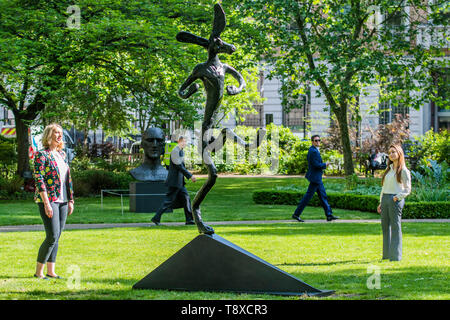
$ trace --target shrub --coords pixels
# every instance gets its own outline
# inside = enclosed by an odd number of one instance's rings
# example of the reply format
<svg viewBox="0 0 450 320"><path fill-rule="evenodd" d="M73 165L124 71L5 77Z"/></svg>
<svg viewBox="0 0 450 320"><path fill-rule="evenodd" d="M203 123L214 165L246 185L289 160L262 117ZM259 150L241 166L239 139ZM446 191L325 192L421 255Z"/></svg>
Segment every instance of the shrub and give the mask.
<svg viewBox="0 0 450 320"><path fill-rule="evenodd" d="M129 183L135 180L133 178L129 173L115 173L107 171L101 170L88 170L84 171L72 172L72 176L75 196L86 196L92 194L99 194L102 189L129 189Z"/></svg>
<svg viewBox="0 0 450 320"><path fill-rule="evenodd" d="M410 122L408 114L405 118L401 114L396 114L392 122L387 124L379 124L376 130L374 130L369 127L366 128L370 131L370 136L363 141L361 148L361 152L368 154L370 154L373 150L377 149L381 152L387 153L390 145L395 144L402 144L408 139L410 134L409 125Z"/></svg>
<svg viewBox="0 0 450 320"><path fill-rule="evenodd" d="M93 144L89 146L88 155L91 159L100 158L104 159L109 158L111 154L117 152L117 150L114 145L110 142L105 142L101 144Z"/></svg>
<svg viewBox="0 0 450 320"><path fill-rule="evenodd" d="M71 171L76 172L81 172L85 170L93 169L94 167L93 163L91 161L88 157L78 156L76 156L72 161L70 164Z"/></svg>
<svg viewBox="0 0 450 320"><path fill-rule="evenodd" d="M17 156L15 143L15 139L11 139L3 138L0 134L0 165L1 169L0 171L1 175L5 178L12 178L17 167Z"/></svg>
<svg viewBox="0 0 450 320"><path fill-rule="evenodd" d="M24 182L23 178L22 178L18 176L13 176L13 177L9 179L5 178L0 179L0 190L5 190L8 194L12 194L16 192L20 192L23 190Z"/></svg>
<svg viewBox="0 0 450 320"><path fill-rule="evenodd" d="M25 199L33 199L34 193L24 191L24 179L18 176L14 176L11 178L6 178L0 177L0 199L12 200Z"/></svg>
<svg viewBox="0 0 450 320"><path fill-rule="evenodd" d="M324 172L327 176L333 175L342 175L344 172L343 167L344 161L343 154L336 150L329 150L324 152L322 158L324 163L325 162L329 162L329 167L328 165Z"/></svg>
<svg viewBox="0 0 450 320"><path fill-rule="evenodd" d="M431 159L436 161L439 163L445 161L450 164L450 134L447 130L443 130L436 134L433 130L430 130L422 136L418 137L416 141L408 146L408 150L405 150L411 160L412 169L415 170L416 168L416 164L420 164L423 160Z"/></svg>
<svg viewBox="0 0 450 320"><path fill-rule="evenodd" d="M364 211L371 212L376 212L379 201L379 196L373 195L358 195L347 193L327 193L329 203L331 207ZM274 204L293 205L297 205L300 199L304 196L305 192L301 192L292 190L280 191L271 190L267 189L268 190L261 190L253 192L253 199L255 203L262 204ZM316 193L311 200L310 205L315 206L320 206L320 201Z"/></svg>
<svg viewBox="0 0 450 320"><path fill-rule="evenodd" d="M267 154L263 158L260 156L255 159L249 156L254 154L247 152L244 147L230 140L229 139L220 151L212 154L212 159L218 172L233 172L243 174L252 174L263 173L271 170L270 166L273 165L272 160L272 154L279 154L278 172L288 173L297 172L295 168L287 170L283 164L290 155L297 153L292 151L293 148L302 148L300 139L291 132L290 129L283 126L278 126L271 124L266 127L266 135L260 146L259 150L267 150ZM207 173L205 166L198 164L193 164L194 160L197 161L199 156L197 153L197 146L190 145L185 148L185 157L186 167L192 170L202 173ZM256 128L242 126L238 126L233 130L237 135L244 139L248 137L251 144L255 142L257 130ZM278 144L276 145L272 140L273 132L278 130ZM297 163L296 159L291 159L291 163L294 167ZM233 160L226 157L230 155L233 155ZM303 160L306 164L306 155ZM214 135L217 136L218 132Z"/></svg>
<svg viewBox="0 0 450 320"><path fill-rule="evenodd" d="M94 167L94 168L113 172L127 172L133 168L131 167L130 169L129 162L126 160L120 159L115 159L111 162L106 160L102 158L97 158L93 160L92 160Z"/></svg>
<svg viewBox="0 0 450 320"><path fill-rule="evenodd" d="M422 160L420 165L417 171L411 171L412 178L416 183L416 185L413 189L413 196L416 201L448 201L450 193L448 187L448 182L450 169L445 161L440 164L433 160L428 159L428 161Z"/></svg>
<svg viewBox="0 0 450 320"><path fill-rule="evenodd" d="M348 193L337 193L327 192L329 205L333 208L337 208L351 210L357 210L369 212L375 212L379 203L379 195L359 195ZM403 211L403 218L410 219L428 219L438 218L445 219L450 218L450 202L442 201L436 202L406 202ZM262 204L297 205L300 199L304 196L305 192L300 192L291 187L291 190L276 190L268 189L255 191L253 194L253 199L256 204ZM316 193L308 205L314 206L320 206L320 202Z"/></svg>
<svg viewBox="0 0 450 320"><path fill-rule="evenodd" d="M347 193L365 195L379 195L382 189L381 184L381 179L377 178L359 178L356 174L352 174L354 175L349 176L344 179L329 179L325 182L325 186L327 191L333 193ZM305 186L295 185L291 185L287 186L277 186L272 190L282 191L287 190L292 191L301 192L305 190Z"/></svg>
<svg viewBox="0 0 450 320"><path fill-rule="evenodd" d="M308 141L302 141L298 140L293 146L291 150L287 150L282 154L280 164L280 171L286 174L302 174L306 173L308 165L307 158L308 149L312 144Z"/></svg>
<svg viewBox="0 0 450 320"><path fill-rule="evenodd" d="M351 175L345 177L345 181L346 189L347 189L351 190L356 188L358 185L359 179L357 175L357 174L353 173L355 174Z"/></svg>
<svg viewBox="0 0 450 320"><path fill-rule="evenodd" d="M403 218L410 219L446 219L450 218L450 202L444 201L435 201L433 202L406 202L403 211Z"/></svg>
<svg viewBox="0 0 450 320"><path fill-rule="evenodd" d="M77 197L86 197L90 196L93 192L92 192L90 183L88 181L81 179L77 178L79 177L74 177L73 180L73 184L74 196Z"/></svg>

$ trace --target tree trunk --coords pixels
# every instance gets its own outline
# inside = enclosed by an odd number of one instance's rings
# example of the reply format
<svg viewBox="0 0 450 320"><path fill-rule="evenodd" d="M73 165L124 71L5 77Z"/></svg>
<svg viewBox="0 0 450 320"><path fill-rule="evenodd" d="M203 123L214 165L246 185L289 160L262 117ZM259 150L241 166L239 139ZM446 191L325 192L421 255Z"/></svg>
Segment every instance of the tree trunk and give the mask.
<svg viewBox="0 0 450 320"><path fill-rule="evenodd" d="M88 131L85 127L83 130L84 137L83 138L83 149L82 147L83 152L83 156L87 156L88 152Z"/></svg>
<svg viewBox="0 0 450 320"><path fill-rule="evenodd" d="M16 133L17 143L18 161L17 174L22 177L25 171L30 171L29 156L29 149L30 145L29 141L28 132L29 127L27 123L17 114L15 114L15 119Z"/></svg>
<svg viewBox="0 0 450 320"><path fill-rule="evenodd" d="M343 151L344 159L344 171L346 176L352 175L354 172L354 168L353 163L351 146L348 125L347 112L347 108L341 106L338 112L335 113L337 118L341 135L341 139Z"/></svg>

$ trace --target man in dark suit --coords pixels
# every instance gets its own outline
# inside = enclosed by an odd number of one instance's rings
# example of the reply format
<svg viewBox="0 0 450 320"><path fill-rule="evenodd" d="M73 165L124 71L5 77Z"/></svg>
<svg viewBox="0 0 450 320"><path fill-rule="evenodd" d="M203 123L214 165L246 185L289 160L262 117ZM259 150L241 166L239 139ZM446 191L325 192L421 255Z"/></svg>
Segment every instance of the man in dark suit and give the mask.
<svg viewBox="0 0 450 320"><path fill-rule="evenodd" d="M162 214L169 208L184 208L184 210L186 221L186 225L191 225L195 224L193 219L190 198L188 192L185 187L185 178L190 179L194 182L196 182L196 178L185 168L184 157L184 153L183 149L186 145L186 140L182 135L178 139L178 144L172 151L170 157L170 162L168 174L165 183L168 187L168 191L165 200L154 216L151 221L157 225L159 225Z"/></svg>
<svg viewBox="0 0 450 320"><path fill-rule="evenodd" d="M320 138L317 134L311 137L312 145L309 149L307 156L308 164L308 169L305 176L310 183L307 191L303 198L300 201L297 208L292 216L292 218L300 222L305 222L299 217L313 196L316 191L317 193L321 204L324 209L327 221L331 221L339 218L332 215L332 210L327 200L326 192L322 180L323 170L327 167L328 163L323 163L318 149L320 146Z"/></svg>

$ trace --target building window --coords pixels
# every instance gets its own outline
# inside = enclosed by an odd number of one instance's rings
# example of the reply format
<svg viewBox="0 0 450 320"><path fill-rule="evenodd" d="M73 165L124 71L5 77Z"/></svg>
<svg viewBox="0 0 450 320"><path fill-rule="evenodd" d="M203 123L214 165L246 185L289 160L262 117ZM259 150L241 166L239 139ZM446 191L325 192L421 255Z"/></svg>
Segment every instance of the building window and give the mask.
<svg viewBox="0 0 450 320"><path fill-rule="evenodd" d="M273 114L271 114L267 113L266 115L265 113L265 124L268 125L272 123L273 123Z"/></svg>
<svg viewBox="0 0 450 320"><path fill-rule="evenodd" d="M404 119L408 114L409 116L409 109L408 107L403 105L403 104L394 105L392 104L392 100L384 102L383 102L379 104L379 111L380 109L379 118L379 124L385 125L391 123L394 119L395 121L396 114L400 114Z"/></svg>
<svg viewBox="0 0 450 320"><path fill-rule="evenodd" d="M449 98L450 87L449 83L450 79L450 68L446 68L434 72L433 74L435 85L437 88L437 95L433 101L431 101L432 126L436 130L450 130L450 107L448 98Z"/></svg>
<svg viewBox="0 0 450 320"><path fill-rule="evenodd" d="M288 113L284 113L284 125L288 127L293 131L296 132L302 131L305 133L306 128L307 124L307 119L309 112L309 105L303 105L302 107L298 108L291 109Z"/></svg>
<svg viewBox="0 0 450 320"><path fill-rule="evenodd" d="M258 128L263 126L262 125L263 105L254 105L253 107L256 111L258 113L254 114L248 114L244 116L245 120L242 122L237 122L241 125Z"/></svg>
<svg viewBox="0 0 450 320"><path fill-rule="evenodd" d="M385 12L385 20L386 20L385 24L387 28L390 28L395 29L403 25L403 14L402 9L394 8L393 8L387 12Z"/></svg>
<svg viewBox="0 0 450 320"><path fill-rule="evenodd" d="M306 128L306 123L310 108L309 102L311 98L311 91L309 86L304 89L306 90L305 94L301 94L298 98L287 98L286 104L283 108L283 125L289 127L292 131L297 132Z"/></svg>
<svg viewBox="0 0 450 320"><path fill-rule="evenodd" d="M291 129L295 129L302 128L304 123L304 118L303 113L304 115L304 110L302 107L301 109L295 108L297 109L292 109L292 110L285 114L285 125L291 128Z"/></svg>
<svg viewBox="0 0 450 320"><path fill-rule="evenodd" d="M409 24L408 17L410 11L408 6L395 6L386 9L382 11L382 20L383 28L382 26L384 36L387 37L388 41L409 41L409 37L405 35L405 31Z"/></svg>
<svg viewBox="0 0 450 320"><path fill-rule="evenodd" d="M449 99L448 101L450 90L450 68L448 68L435 72L434 77L435 75L435 81L437 88L437 97L439 101L438 113L439 112L450 112L449 105Z"/></svg>
<svg viewBox="0 0 450 320"><path fill-rule="evenodd" d="M448 2L444 1L436 0L432 0L428 2L430 6L434 6L440 9L441 10L436 11L437 13L432 16L431 15L431 20L434 25L440 25L442 26L447 24L450 19L450 9L448 6Z"/></svg>

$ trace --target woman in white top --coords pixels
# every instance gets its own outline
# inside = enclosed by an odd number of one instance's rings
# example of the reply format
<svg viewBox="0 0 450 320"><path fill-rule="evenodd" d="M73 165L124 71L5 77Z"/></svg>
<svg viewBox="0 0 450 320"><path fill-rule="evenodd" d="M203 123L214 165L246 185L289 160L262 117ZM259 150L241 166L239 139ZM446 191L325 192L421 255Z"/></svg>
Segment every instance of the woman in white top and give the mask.
<svg viewBox="0 0 450 320"><path fill-rule="evenodd" d="M380 203L377 210L381 215L381 223L383 234L383 259L388 259L392 261L399 261L402 257L402 241L401 220L402 210L404 206L405 198L411 191L411 180L410 171L406 168L403 150L399 145L390 145L388 153L388 163L387 168L382 177L382 190L380 196Z"/></svg>

